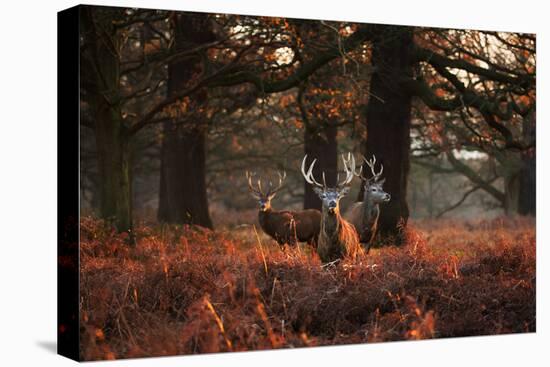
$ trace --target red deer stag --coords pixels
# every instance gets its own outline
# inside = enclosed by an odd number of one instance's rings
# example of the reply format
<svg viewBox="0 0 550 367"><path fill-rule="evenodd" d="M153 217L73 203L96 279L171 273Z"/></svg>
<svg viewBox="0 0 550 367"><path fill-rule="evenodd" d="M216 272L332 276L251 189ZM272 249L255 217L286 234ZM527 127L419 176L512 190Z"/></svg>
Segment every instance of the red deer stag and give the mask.
<svg viewBox="0 0 550 367"><path fill-rule="evenodd" d="M361 243L368 254L377 230L377 225L380 212L379 204L390 201L390 194L384 192L383 187L385 179L379 180L384 170L381 163L379 172L375 171L376 158L373 154L372 160L363 159L370 168L372 174L372 178L366 178L361 172L355 173L364 183L364 192L363 201L355 203L350 209L346 216L350 222L354 225L359 235Z"/></svg>
<svg viewBox="0 0 550 367"><path fill-rule="evenodd" d="M303 176L308 183L314 186L313 189L322 201L322 209L321 228L318 241L317 251L323 263L329 263L345 257L350 257L353 261L357 254L362 251L357 233L354 227L341 216L339 208L339 200L349 192L351 181L353 180L355 168L355 158L349 153L347 161L343 155L342 156L346 177L341 183L338 176L336 187L332 188L327 187L325 177L325 173L322 174L323 180L323 185L316 181L312 174L312 172L316 159L313 162L306 173L305 167L307 155L303 158L301 169Z"/></svg>
<svg viewBox="0 0 550 367"><path fill-rule="evenodd" d="M248 180L248 185L252 195L258 200L260 207L258 217L260 225L263 231L275 240L280 245L288 244L295 245L297 241L302 242L306 242L313 246L316 246L320 228L321 212L315 209L311 209L300 211L279 211L272 209L271 200L283 186L283 182L286 177L286 171L282 176L278 171L279 179L279 185L275 188L270 180L267 192L263 192L261 179L257 179L257 188L252 183L253 174L246 172L246 176Z"/></svg>

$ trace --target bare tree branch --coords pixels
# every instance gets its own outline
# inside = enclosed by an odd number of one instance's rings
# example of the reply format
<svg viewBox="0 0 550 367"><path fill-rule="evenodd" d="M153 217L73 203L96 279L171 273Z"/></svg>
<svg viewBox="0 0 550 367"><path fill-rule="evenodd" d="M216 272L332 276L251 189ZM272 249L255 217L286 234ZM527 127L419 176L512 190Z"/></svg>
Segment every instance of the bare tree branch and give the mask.
<svg viewBox="0 0 550 367"><path fill-rule="evenodd" d="M429 50L418 47L415 50L416 61L424 61L429 63L435 67L435 65L443 68L447 67L461 69L484 77L491 80L499 82L522 86L523 88L527 88L530 86L535 84L535 79L532 75L516 76L494 70L487 69L470 63L461 59L454 59L448 58Z"/></svg>
<svg viewBox="0 0 550 367"><path fill-rule="evenodd" d="M488 193L501 203L504 203L505 199L505 194L497 189L493 186L491 184L495 179L487 181L485 180L471 168L467 165L463 163L455 157L451 150L446 153L446 155L448 160L454 168L468 178L474 184Z"/></svg>
<svg viewBox="0 0 550 367"><path fill-rule="evenodd" d="M305 80L319 68L337 57L342 56L337 48L332 48L322 52L315 57L308 63L303 65L292 74L286 78L281 80L264 80L258 73L242 70L235 71L234 65L236 60L214 72L213 74L204 77L194 85L167 99L153 108L136 123L131 126L128 130L128 135L132 135L151 122L155 115L164 110L164 108L204 87L209 87L232 86L245 83L251 83L264 93L272 93L284 91L299 85L303 81ZM344 41L345 49L351 50L358 46L371 37L371 33L368 27L361 27Z"/></svg>

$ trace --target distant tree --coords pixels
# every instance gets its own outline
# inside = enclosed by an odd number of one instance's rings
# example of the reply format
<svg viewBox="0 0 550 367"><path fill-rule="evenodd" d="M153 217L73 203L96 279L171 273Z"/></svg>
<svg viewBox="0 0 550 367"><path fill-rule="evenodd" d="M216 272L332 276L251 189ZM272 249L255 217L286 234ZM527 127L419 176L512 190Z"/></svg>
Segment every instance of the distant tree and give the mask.
<svg viewBox="0 0 550 367"><path fill-rule="evenodd" d="M209 214L205 179L206 173L206 165L205 146L208 127L207 104L207 89L202 89L183 100L172 109L174 117L165 122L161 154L161 166L158 217L160 221L172 223L190 223L212 228L212 223ZM216 40L209 14L195 13L175 13L172 17L174 36L173 49L178 50L198 48ZM168 75L168 98L175 96L195 79L205 72L206 48L203 52L169 64Z"/></svg>
<svg viewBox="0 0 550 367"><path fill-rule="evenodd" d="M428 108L418 106L417 115L422 122L417 132L429 142L424 148L432 153L445 155L452 168L472 181L472 193L479 189L486 191L509 213L534 214L535 182L534 178L535 160L534 112L535 108L535 41L534 36L514 33L502 34L494 32L426 30L417 34L417 43L424 47L417 46L415 52L421 68L416 80L415 92ZM484 175L465 164L454 153L461 150L474 150L487 154L494 163L494 174ZM497 188L498 178L504 179L503 189Z"/></svg>

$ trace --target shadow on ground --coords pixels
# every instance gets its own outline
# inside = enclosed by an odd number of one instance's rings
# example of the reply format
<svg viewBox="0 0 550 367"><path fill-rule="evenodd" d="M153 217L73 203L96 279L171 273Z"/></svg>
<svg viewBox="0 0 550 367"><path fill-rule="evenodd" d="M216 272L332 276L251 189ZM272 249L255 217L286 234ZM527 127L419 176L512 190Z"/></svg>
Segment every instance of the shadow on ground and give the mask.
<svg viewBox="0 0 550 367"><path fill-rule="evenodd" d="M38 346L51 353L57 354L57 342L55 341L37 341L36 343Z"/></svg>

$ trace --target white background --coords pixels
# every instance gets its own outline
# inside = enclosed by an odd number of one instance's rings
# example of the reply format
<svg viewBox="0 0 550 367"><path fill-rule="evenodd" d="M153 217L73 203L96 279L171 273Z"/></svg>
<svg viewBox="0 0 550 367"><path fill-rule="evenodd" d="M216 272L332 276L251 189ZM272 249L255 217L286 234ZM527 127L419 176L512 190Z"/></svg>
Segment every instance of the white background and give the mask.
<svg viewBox="0 0 550 367"><path fill-rule="evenodd" d="M36 1L9 0L2 3L0 42L0 197L0 365L67 365L74 363L55 354L56 328L56 70L56 12L78 3L71 1ZM90 1L95 4L281 16L320 19L531 32L537 32L538 115L537 178L538 217L537 224L537 334L490 337L482 337L293 350L133 360L131 364L137 366L165 365L208 366L238 366L315 364L320 365L349 364L370 365L477 366L527 366L548 364L549 360L549 301L548 297L549 227L544 222L549 220L546 164L549 160L548 133L549 78L548 69L550 44L548 10L544 8L545 1L488 1L484 0L428 1L351 1L337 0L318 2L279 0L268 1L250 0L198 0ZM112 365L127 365L129 360L105 363Z"/></svg>

